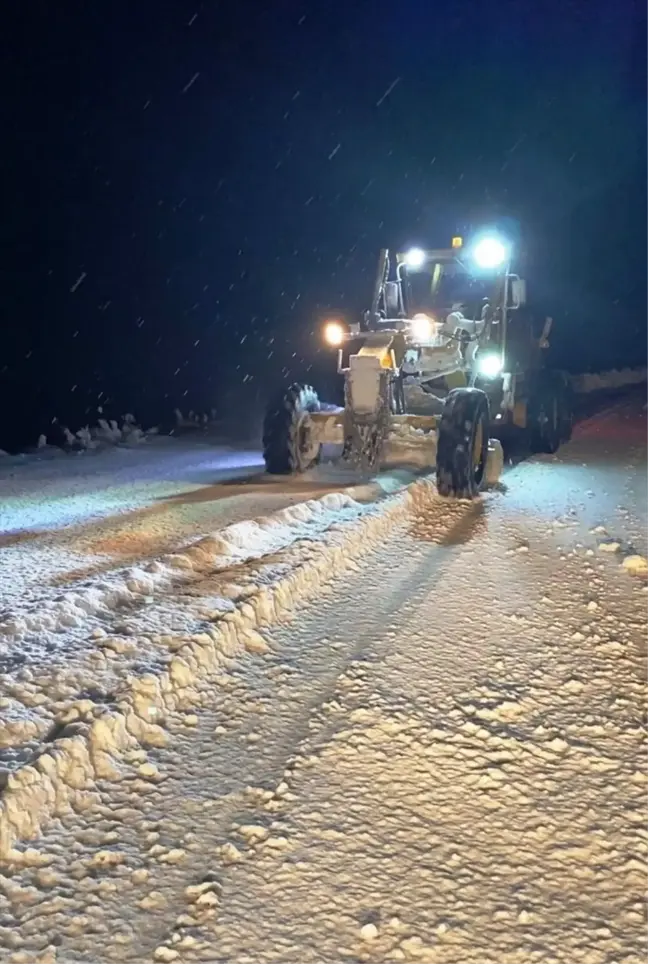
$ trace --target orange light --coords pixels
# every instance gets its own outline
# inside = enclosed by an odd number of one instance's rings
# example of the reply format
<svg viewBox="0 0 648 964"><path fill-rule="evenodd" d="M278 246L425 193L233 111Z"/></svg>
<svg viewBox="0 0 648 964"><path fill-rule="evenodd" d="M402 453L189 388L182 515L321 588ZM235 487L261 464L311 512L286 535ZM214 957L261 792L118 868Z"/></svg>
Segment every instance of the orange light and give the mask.
<svg viewBox="0 0 648 964"><path fill-rule="evenodd" d="M331 321L324 326L324 338L327 344L333 347L337 347L341 345L344 340L345 331L343 326L339 322Z"/></svg>
<svg viewBox="0 0 648 964"><path fill-rule="evenodd" d="M455 249L461 248L463 245L463 238L460 236L456 236L452 238L452 248Z"/></svg>

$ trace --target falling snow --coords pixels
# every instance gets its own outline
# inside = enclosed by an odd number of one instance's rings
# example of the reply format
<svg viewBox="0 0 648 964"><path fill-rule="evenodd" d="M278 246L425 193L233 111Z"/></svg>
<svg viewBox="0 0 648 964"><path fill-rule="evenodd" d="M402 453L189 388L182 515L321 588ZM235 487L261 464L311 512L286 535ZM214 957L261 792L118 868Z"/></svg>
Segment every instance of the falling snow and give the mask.
<svg viewBox="0 0 648 964"><path fill-rule="evenodd" d="M70 292L75 293L87 276L87 272L82 272L72 286L71 285Z"/></svg>
<svg viewBox="0 0 648 964"><path fill-rule="evenodd" d="M376 107L380 107L382 104L389 96L395 88L400 81L400 76L391 83L383 94L376 103Z"/></svg>
<svg viewBox="0 0 648 964"><path fill-rule="evenodd" d="M194 84L200 76L200 72L196 72L192 77L188 83L183 87L182 92L183 94L188 92L188 91Z"/></svg>

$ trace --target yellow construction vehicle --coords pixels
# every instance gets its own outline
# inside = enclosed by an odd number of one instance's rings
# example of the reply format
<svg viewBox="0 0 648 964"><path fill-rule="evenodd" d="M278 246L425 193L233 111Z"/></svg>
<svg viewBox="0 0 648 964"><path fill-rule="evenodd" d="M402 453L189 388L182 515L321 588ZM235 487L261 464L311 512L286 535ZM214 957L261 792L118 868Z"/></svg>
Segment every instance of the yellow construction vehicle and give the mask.
<svg viewBox="0 0 648 964"><path fill-rule="evenodd" d="M512 247L505 237L486 232L465 242L460 236L452 239L451 248L436 250L412 249L392 257L387 249L381 250L371 306L357 323L329 319L323 330L324 341L338 352L338 372L344 379L344 406L334 409L321 403L313 387L294 384L269 406L264 423L263 446L267 471L273 474L301 473L316 462L323 444L342 444L344 458L365 470L379 468L390 435L409 431L436 469L438 491L444 495L470 499L498 475L502 462L500 441L523 435L534 451L554 452L571 435L571 409L567 377L544 367L551 319L537 338L523 306L526 302L526 282L511 270Z"/></svg>

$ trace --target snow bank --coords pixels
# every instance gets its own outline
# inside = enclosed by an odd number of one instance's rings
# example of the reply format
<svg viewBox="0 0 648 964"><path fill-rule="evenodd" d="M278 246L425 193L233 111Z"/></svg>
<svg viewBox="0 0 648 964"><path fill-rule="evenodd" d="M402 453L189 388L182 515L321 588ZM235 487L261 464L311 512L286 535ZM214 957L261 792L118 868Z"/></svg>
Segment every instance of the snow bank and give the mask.
<svg viewBox="0 0 648 964"><path fill-rule="evenodd" d="M64 593L60 599L40 605L32 611L12 610L0 620L0 654L11 644L27 635L42 632L60 632L77 627L91 615L105 615L108 611L137 602L137 597L145 597L160 593L200 572L217 572L282 549L301 538L312 537L340 519L340 513L350 509L352 515L361 513L361 506L350 495L331 493L317 500L310 500L281 510L269 516L233 524L191 544L179 551L167 554L143 567L134 567L74 591Z"/></svg>
<svg viewBox="0 0 648 964"><path fill-rule="evenodd" d="M87 425L79 430L74 434L67 428L63 429L66 449L91 450L101 447L125 444L127 445L138 444L151 434L156 434L157 429L151 429L145 432L138 426L133 414L126 414L120 427L115 420L99 419L98 424L93 428ZM43 444L46 444L46 437L42 435L39 444L43 439Z"/></svg>
<svg viewBox="0 0 648 964"><path fill-rule="evenodd" d="M45 614L37 612L20 624L16 619L3 623L3 633L15 638L27 629L58 623L62 628L98 609L166 587L183 574L211 573L264 553L275 553L273 566L227 611L215 612L205 631L166 639L171 658L161 669L127 676L106 706L89 699L76 699L56 721L49 741L42 744L27 764L9 774L0 801L0 858L21 861L23 856L15 847L17 841L36 838L47 818L92 804L98 780L119 778L130 751L165 745L169 737L163 723L166 715L200 702L199 686L227 667L227 661L238 654L267 652L267 644L258 630L284 618L300 604L317 594L326 581L354 564L367 550L384 539L397 523L405 519L413 504L430 497L435 491L431 482L421 479L405 491L364 507L350 496L337 493L286 509L266 519L235 524L141 570L132 570L117 588L85 588L58 603ZM317 517L326 522L327 527L319 541L298 541L306 523Z"/></svg>
<svg viewBox="0 0 648 964"><path fill-rule="evenodd" d="M601 373L588 373L572 377L572 383L575 393L584 394L596 391L610 390L638 384L647 383L647 370L645 366L641 368L633 368L615 369Z"/></svg>
<svg viewBox="0 0 648 964"><path fill-rule="evenodd" d="M80 454L92 451L101 451L118 446L125 447L133 447L158 434L158 428L154 427L144 430L138 425L133 415L126 414L120 426L116 420L99 419L95 426L86 425L74 432L65 426L57 426L54 434L57 438L57 443L52 443L46 434L40 434L36 444L23 452L13 455L0 449L0 460L10 460L14 463L21 463L31 458L40 461L44 459L62 458L71 453Z"/></svg>
<svg viewBox="0 0 648 964"><path fill-rule="evenodd" d="M190 411L186 417L178 407L174 411L175 424L177 429L191 429L204 428L217 423L217 414L216 409L211 409L209 414L207 413L198 414Z"/></svg>

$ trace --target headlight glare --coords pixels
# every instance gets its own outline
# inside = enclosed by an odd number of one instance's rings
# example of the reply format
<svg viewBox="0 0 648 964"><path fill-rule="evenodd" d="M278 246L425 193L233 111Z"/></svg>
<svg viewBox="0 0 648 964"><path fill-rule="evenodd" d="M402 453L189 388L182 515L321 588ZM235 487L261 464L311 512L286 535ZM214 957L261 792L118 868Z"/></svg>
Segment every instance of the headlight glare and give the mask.
<svg viewBox="0 0 648 964"><path fill-rule="evenodd" d="M426 341L430 339L433 329L433 322L426 314L417 314L413 316L410 329L412 337L417 341Z"/></svg>
<svg viewBox="0 0 648 964"><path fill-rule="evenodd" d="M505 244L497 237L484 237L475 244L472 254L475 262L478 267L485 270L494 269L500 267L507 260L508 254L508 250Z"/></svg>
<svg viewBox="0 0 648 964"><path fill-rule="evenodd" d="M493 352L489 352L482 355L478 355L477 360L477 370L480 375L487 378L493 378L500 374L504 365L500 354Z"/></svg>
<svg viewBox="0 0 648 964"><path fill-rule="evenodd" d="M425 251L419 248L412 248L405 253L404 260L408 268L415 269L421 268L426 260L426 255Z"/></svg>
<svg viewBox="0 0 648 964"><path fill-rule="evenodd" d="M329 321L324 328L324 339L326 343L332 347L339 347L344 340L345 332L343 325L335 321Z"/></svg>

